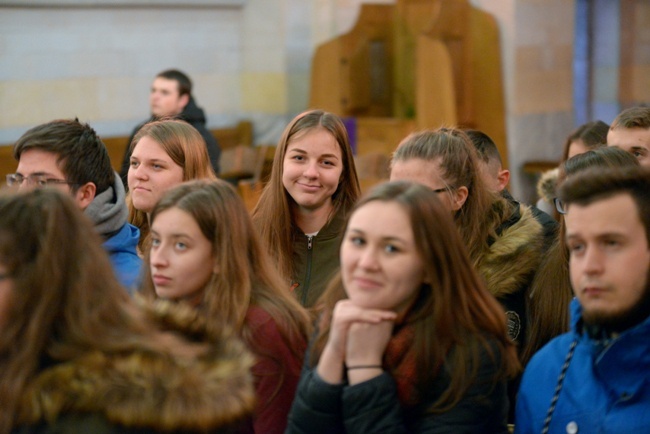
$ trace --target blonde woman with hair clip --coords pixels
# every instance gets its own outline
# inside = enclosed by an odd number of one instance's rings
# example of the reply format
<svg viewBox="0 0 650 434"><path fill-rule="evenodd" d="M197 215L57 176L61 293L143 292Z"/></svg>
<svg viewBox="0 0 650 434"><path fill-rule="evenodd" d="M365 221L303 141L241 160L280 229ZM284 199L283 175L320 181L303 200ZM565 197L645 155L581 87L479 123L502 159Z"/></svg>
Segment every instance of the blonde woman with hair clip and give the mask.
<svg viewBox="0 0 650 434"><path fill-rule="evenodd" d="M173 119L162 119L144 125L135 135L130 147L131 154L127 178L129 191L126 199L129 210L129 222L140 229L141 235L138 247L142 251L148 239L150 227L149 214L162 195L170 188L185 181L196 179L217 179L210 162L203 137L197 130L185 121Z"/></svg>

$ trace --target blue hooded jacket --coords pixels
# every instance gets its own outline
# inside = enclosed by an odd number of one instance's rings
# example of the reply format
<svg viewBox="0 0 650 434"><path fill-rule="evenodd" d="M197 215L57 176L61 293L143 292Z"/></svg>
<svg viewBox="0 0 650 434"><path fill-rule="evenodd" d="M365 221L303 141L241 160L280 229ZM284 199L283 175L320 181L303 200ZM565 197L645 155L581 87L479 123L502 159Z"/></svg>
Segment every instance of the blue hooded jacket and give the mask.
<svg viewBox="0 0 650 434"><path fill-rule="evenodd" d="M84 214L94 223L95 230L105 239L103 245L109 255L114 270L119 282L126 288L129 293L133 293L139 285L139 278L143 262L137 253L137 246L140 235L139 229L127 223L128 211L126 204L124 187L117 173L115 173L113 185L97 195L88 207L84 210Z"/></svg>
<svg viewBox="0 0 650 434"><path fill-rule="evenodd" d="M140 236L140 232L138 228L126 222L119 231L104 242L103 246L108 253L116 275L121 284L131 293L139 286L140 280L140 273L142 265L142 260L137 254L137 246Z"/></svg>
<svg viewBox="0 0 650 434"><path fill-rule="evenodd" d="M515 426L515 434L542 433L545 418L558 383L558 379L572 342L576 342L575 352L569 364L550 425L549 433L650 433L650 316L641 323L610 339L596 340L583 331L582 308L576 298L571 304L572 318L572 330L552 340L532 358L525 371L517 400Z"/></svg>

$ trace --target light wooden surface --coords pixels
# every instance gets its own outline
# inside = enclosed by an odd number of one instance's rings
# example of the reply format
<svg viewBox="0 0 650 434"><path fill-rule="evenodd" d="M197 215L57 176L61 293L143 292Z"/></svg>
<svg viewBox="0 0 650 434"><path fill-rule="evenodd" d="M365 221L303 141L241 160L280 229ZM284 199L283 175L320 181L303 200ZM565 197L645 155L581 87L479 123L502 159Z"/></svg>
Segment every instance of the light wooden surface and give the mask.
<svg viewBox="0 0 650 434"><path fill-rule="evenodd" d="M244 119L231 127L212 129L211 132L219 142L227 164L221 168L226 173L236 173L242 177L253 176L258 166L265 161L259 162L258 158L266 158L268 147L264 147L264 152L253 149L253 123ZM129 136L100 137L107 149L113 167L116 171L120 170L123 156L128 142ZM6 174L14 173L18 163L13 158L12 153L13 143L0 145L0 172L2 185L5 185ZM236 167L227 167L230 162ZM246 176L242 175L246 171Z"/></svg>
<svg viewBox="0 0 650 434"><path fill-rule="evenodd" d="M505 125L505 106L499 29L493 16L471 5L468 0L398 0L395 5L363 5L357 22L351 31L317 47L312 66L310 105L314 108L321 108L345 117L356 117L358 127L357 148L359 153L381 150L390 154L403 137L415 129L436 128L444 126L479 129L491 137L500 151L504 167L508 167L508 148ZM366 130L363 125L369 117L373 128ZM385 124L379 132L375 127L381 123ZM383 93L379 92L380 88L389 90ZM411 128L405 131L404 124Z"/></svg>

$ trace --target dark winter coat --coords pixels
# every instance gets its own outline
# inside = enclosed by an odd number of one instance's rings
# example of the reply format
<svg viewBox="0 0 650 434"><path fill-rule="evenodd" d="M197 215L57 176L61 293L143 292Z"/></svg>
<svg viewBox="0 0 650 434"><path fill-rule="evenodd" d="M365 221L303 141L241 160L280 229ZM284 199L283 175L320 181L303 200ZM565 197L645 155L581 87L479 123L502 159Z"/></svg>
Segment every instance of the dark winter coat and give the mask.
<svg viewBox="0 0 650 434"><path fill-rule="evenodd" d="M315 368L309 368L306 362L289 417L286 434L406 434L429 433L452 434L496 434L507 433L506 419L508 408L505 380L494 383L494 375L501 367L483 351L476 378L459 402L452 408L442 413L432 413L427 411L449 385L449 377L445 370L455 368L447 365L433 383L427 386L426 396L416 406L404 407L398 397L397 383L387 370L379 376L355 385L326 383L318 375Z"/></svg>

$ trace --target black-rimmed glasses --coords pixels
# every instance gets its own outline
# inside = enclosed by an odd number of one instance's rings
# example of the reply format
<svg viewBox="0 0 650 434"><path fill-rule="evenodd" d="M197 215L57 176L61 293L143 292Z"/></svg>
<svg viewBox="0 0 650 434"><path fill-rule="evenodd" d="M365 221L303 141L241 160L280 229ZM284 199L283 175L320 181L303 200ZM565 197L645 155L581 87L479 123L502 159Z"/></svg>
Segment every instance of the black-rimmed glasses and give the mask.
<svg viewBox="0 0 650 434"><path fill-rule="evenodd" d="M42 174L33 174L26 177L20 174L10 174L6 175L6 184L11 187L15 186L19 186L26 182L28 186L43 187L53 184L61 184L74 185L74 184L62 179L50 178L46 175Z"/></svg>

